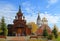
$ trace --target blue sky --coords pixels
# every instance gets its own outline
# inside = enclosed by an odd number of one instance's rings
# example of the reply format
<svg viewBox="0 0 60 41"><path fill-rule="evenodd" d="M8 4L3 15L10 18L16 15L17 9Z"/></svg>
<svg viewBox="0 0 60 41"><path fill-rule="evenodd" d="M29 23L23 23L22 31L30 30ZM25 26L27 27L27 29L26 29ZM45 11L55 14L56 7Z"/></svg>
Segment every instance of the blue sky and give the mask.
<svg viewBox="0 0 60 41"><path fill-rule="evenodd" d="M14 19L17 12L18 12L19 6L20 4L21 6L21 8L24 15L28 23L29 22L35 22L36 24L36 21L38 13L40 13L41 20L43 17L46 17L48 21L48 25L52 28L53 28L53 25L56 24L59 29L60 32L60 0L0 0L0 20L3 15L5 18L6 23L9 24L13 23L13 19Z"/></svg>

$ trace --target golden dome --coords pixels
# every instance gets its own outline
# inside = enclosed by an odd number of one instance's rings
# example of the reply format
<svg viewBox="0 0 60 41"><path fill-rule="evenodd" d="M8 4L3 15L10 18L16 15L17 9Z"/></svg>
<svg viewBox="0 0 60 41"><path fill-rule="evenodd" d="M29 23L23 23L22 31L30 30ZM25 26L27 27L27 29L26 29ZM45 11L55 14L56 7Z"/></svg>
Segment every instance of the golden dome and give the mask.
<svg viewBox="0 0 60 41"><path fill-rule="evenodd" d="M44 17L43 16L42 21L48 21L46 17Z"/></svg>

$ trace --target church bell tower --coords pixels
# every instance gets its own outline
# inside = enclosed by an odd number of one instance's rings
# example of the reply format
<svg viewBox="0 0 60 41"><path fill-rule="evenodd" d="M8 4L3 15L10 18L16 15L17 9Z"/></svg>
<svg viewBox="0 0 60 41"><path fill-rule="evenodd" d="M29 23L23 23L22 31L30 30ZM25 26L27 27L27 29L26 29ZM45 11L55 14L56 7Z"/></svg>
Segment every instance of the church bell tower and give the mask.
<svg viewBox="0 0 60 41"><path fill-rule="evenodd" d="M38 12L37 23L37 24L39 28L42 24L42 22L39 14Z"/></svg>

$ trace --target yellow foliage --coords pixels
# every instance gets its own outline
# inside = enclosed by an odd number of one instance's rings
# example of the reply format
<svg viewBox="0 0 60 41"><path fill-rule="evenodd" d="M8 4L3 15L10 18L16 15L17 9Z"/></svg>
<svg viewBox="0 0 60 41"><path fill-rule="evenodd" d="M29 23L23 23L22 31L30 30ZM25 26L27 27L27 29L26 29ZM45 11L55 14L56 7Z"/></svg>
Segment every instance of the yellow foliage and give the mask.
<svg viewBox="0 0 60 41"><path fill-rule="evenodd" d="M3 32L1 29L0 32Z"/></svg>
<svg viewBox="0 0 60 41"><path fill-rule="evenodd" d="M35 33L38 27L34 22L29 22L31 23L27 24L32 26L31 32L32 30L32 33Z"/></svg>
<svg viewBox="0 0 60 41"><path fill-rule="evenodd" d="M3 31L0 27L0 33L3 32Z"/></svg>
<svg viewBox="0 0 60 41"><path fill-rule="evenodd" d="M37 41L37 39L31 39L28 41Z"/></svg>

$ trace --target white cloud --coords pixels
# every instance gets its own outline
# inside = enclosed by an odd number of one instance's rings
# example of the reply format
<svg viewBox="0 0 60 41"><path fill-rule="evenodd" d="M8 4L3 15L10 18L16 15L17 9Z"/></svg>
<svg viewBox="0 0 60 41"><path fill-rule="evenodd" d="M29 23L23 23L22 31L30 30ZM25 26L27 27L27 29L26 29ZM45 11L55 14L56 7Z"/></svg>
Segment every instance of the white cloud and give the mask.
<svg viewBox="0 0 60 41"><path fill-rule="evenodd" d="M52 5L58 2L58 0L48 0L48 3L47 8L48 8Z"/></svg>
<svg viewBox="0 0 60 41"><path fill-rule="evenodd" d="M36 24L37 18L38 14L37 16L38 12L36 9L37 8L33 6L28 2L24 2L23 4L22 2L22 6L25 8L22 8L26 11L24 12L28 12L26 14L26 18L27 22L35 22ZM57 24L57 26L60 22L60 13L59 15L57 14L51 14L46 12L44 13L40 13L41 19L44 17L46 17L48 21L49 26L52 27L53 27L53 24ZM51 5L56 3L57 2L59 1L53 0L48 0L49 2L48 6L52 6ZM27 5L26 6L26 4L27 4ZM37 11L34 11L35 10ZM59 27L59 29L60 29L60 28Z"/></svg>
<svg viewBox="0 0 60 41"><path fill-rule="evenodd" d="M59 1L57 0L49 0L48 2L51 4L53 4Z"/></svg>
<svg viewBox="0 0 60 41"><path fill-rule="evenodd" d="M54 15L46 13L40 13L41 19L44 17L46 17L48 21L48 24L55 24L60 23L60 16L56 15ZM29 15L26 15L26 20L29 22L35 22L36 24L36 20L38 15L37 14L39 13L32 15L33 16Z"/></svg>
<svg viewBox="0 0 60 41"><path fill-rule="evenodd" d="M26 13L26 18L27 22L35 22L36 24L37 14L38 11L36 11L36 7L31 4L30 2L23 2L22 5L24 9L23 12L25 11ZM27 5L26 6L26 4L27 4Z"/></svg>
<svg viewBox="0 0 60 41"><path fill-rule="evenodd" d="M28 2L24 2L23 1L22 6L25 12L27 12L27 14L35 14L36 8L36 7L29 2L27 1Z"/></svg>
<svg viewBox="0 0 60 41"><path fill-rule="evenodd" d="M0 20L3 15L5 18L5 20L7 24L12 23L16 12L16 10L15 6L14 6L11 4L0 4Z"/></svg>
<svg viewBox="0 0 60 41"><path fill-rule="evenodd" d="M45 17L47 18L48 22L48 23L53 24L59 23L60 21L60 14L59 16L55 14L53 15L49 13L45 12L47 13L42 13L40 14L42 18Z"/></svg>
<svg viewBox="0 0 60 41"><path fill-rule="evenodd" d="M27 23L31 22L35 22L36 24L37 15L38 14L34 15L30 16L32 15L26 15L26 17Z"/></svg>
<svg viewBox="0 0 60 41"><path fill-rule="evenodd" d="M27 22L28 21L32 21L36 22L37 15L38 13L37 14L38 11L35 12L33 11L37 9L33 8L35 6L32 6L29 2L26 2L22 3L23 7L25 7L26 12L30 15L26 15ZM56 14L53 15L49 13L45 12L46 13L40 13L41 18L46 17L48 19L48 23L51 24L59 23L60 19L59 21L60 17L60 16L59 16ZM53 4L57 2L59 0L48 0L49 2L49 4ZM27 4L27 5L26 6L26 4Z"/></svg>

